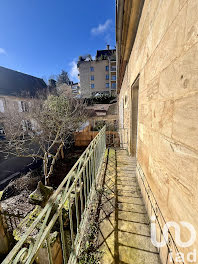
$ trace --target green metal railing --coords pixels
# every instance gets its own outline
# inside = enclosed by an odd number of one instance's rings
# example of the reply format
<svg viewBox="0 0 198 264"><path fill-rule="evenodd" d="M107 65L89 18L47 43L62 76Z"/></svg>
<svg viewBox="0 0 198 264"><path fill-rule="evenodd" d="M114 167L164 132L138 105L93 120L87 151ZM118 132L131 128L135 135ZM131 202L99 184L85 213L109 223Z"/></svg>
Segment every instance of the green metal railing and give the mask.
<svg viewBox="0 0 198 264"><path fill-rule="evenodd" d="M98 177L103 161L106 145L106 127L103 127L87 148L56 190L50 198L48 202L34 221L12 250L10 252L2 263L4 264L13 263L13 264L20 263L27 263L25 264L33 263L37 256L39 250L45 246L48 252L48 259L49 263L54 263L53 256L50 244L50 235L58 227L58 232L60 235L60 242L62 250L62 263L76 263L81 234L83 230L84 226L83 222L86 217L89 203L96 186ZM69 237L66 235L65 220L63 213L66 203L68 207ZM71 244L70 249L68 249L68 244Z"/></svg>

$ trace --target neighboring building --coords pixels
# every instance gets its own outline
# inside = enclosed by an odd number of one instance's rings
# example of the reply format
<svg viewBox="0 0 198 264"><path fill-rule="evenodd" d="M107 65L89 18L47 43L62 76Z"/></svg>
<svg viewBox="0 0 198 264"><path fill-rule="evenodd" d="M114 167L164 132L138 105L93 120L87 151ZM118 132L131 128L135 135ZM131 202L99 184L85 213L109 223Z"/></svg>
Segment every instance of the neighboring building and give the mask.
<svg viewBox="0 0 198 264"><path fill-rule="evenodd" d="M69 97L76 97L80 95L80 88L78 83L74 83L72 82L69 84L64 83L62 84L57 86L57 90L59 94L62 94Z"/></svg>
<svg viewBox="0 0 198 264"><path fill-rule="evenodd" d="M79 95L80 95L80 87L79 83L72 83L71 87L72 91L72 95L75 97Z"/></svg>
<svg viewBox="0 0 198 264"><path fill-rule="evenodd" d="M35 77L19 72L9 69L0 66L0 132L1 136L6 133L5 124L4 126L6 115L12 115L12 113L21 112L28 113L28 111L32 98L37 96L46 92L47 86L43 80L39 78ZM31 126L31 120L24 120L23 128Z"/></svg>
<svg viewBox="0 0 198 264"><path fill-rule="evenodd" d="M198 7L198 0L192 0L179 1L175 0L158 1L154 0L117 0L117 56L118 78L119 108L120 135L123 144L131 155L137 158L137 175L139 180L143 176L147 188L147 180L150 186L149 193L153 193L156 200L152 202L154 207L158 204L166 222L173 221L180 225L181 220L192 224L198 234L198 140ZM191 245L183 248L176 242L177 249L183 253L185 260L180 262L173 256L174 261L169 261L167 257L167 246L160 248L160 255L163 263L181 263L198 262L187 260L187 254L198 249L198 239ZM187 241L190 237L190 231L181 227L181 241ZM172 249L175 255L175 247L173 243L169 245L169 253ZM146 204L149 214L151 210L148 198ZM159 217L160 226L164 227L163 218ZM175 239L174 227L170 234Z"/></svg>
<svg viewBox="0 0 198 264"><path fill-rule="evenodd" d="M96 126L97 126L97 122L100 123L102 122L108 124L115 124L117 125L118 114L117 107L117 103L112 103L114 104L94 104L90 106L87 106L86 109L89 117L89 121L93 128Z"/></svg>
<svg viewBox="0 0 198 264"><path fill-rule="evenodd" d="M98 50L96 56L95 60L93 60L89 57L83 60L78 61L78 65L80 80L80 86L81 96L84 98L89 98L96 95L100 95L104 94L111 95L116 95L116 49L110 49L108 44L106 50Z"/></svg>
<svg viewBox="0 0 198 264"><path fill-rule="evenodd" d="M86 107L86 111L88 119L88 120L75 134L74 132L75 142L75 146L81 147L84 146L88 146L91 141L96 135L101 128L105 125L106 125L106 142L108 146L112 146L117 147L119 146L119 138L117 122L118 118L118 109L116 101L115 103L107 104L94 104Z"/></svg>

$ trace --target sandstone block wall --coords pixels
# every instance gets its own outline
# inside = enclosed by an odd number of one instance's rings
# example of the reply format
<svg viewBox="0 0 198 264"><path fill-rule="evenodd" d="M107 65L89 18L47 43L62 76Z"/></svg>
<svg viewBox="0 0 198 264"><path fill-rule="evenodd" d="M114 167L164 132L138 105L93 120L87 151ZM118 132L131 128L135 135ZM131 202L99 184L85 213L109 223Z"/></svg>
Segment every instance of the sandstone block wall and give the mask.
<svg viewBox="0 0 198 264"><path fill-rule="evenodd" d="M122 100L126 106L119 110L120 115L121 139L127 137L127 147L130 154L131 134L131 124L132 120L131 115L132 104L131 95L131 87L139 73L139 83L138 128L137 158L143 171L146 176L158 202L166 221L186 221L194 225L198 236L198 112L198 0L165 0L161 1L151 0L146 0L144 6L136 38L126 70L119 97L120 105ZM186 259L186 254L194 249L198 250L198 238L191 248L179 248L185 255L185 263L188 263ZM181 240L185 241L189 240L190 234L187 229L181 228ZM121 135L124 130L125 135ZM124 101L127 97L127 103Z"/></svg>

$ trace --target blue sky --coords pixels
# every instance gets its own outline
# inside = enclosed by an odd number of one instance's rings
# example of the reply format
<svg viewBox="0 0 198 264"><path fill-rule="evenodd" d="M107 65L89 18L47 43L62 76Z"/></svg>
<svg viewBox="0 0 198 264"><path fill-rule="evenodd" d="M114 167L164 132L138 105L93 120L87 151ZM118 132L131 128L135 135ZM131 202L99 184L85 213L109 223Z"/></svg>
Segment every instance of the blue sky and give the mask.
<svg viewBox="0 0 198 264"><path fill-rule="evenodd" d="M95 55L97 49L104 49L108 43L113 49L115 45L115 0L50 0L1 0L0 17L0 65L12 69L43 78L46 80L52 75L56 75L63 69L69 72L73 80L76 81L76 61L80 55L88 54Z"/></svg>

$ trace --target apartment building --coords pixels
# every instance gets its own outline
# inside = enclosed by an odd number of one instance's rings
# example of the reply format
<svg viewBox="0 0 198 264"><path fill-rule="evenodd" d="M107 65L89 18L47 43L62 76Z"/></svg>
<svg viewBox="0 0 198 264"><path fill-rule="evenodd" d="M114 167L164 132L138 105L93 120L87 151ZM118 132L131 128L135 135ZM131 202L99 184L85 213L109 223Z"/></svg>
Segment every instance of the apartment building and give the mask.
<svg viewBox="0 0 198 264"><path fill-rule="evenodd" d="M116 49L111 49L108 44L106 50L99 50L97 51L95 60L92 60L89 56L86 58L82 58L78 61L78 65L80 80L80 93L83 98L89 98L93 96L96 96L104 94L109 95L115 95L117 87L116 82Z"/></svg>
<svg viewBox="0 0 198 264"><path fill-rule="evenodd" d="M47 86L43 80L39 78L9 69L0 66L0 138L2 138L6 132L5 122L6 120L6 116L18 112L24 113L24 122L23 127L31 127L31 120L27 119L28 111L32 98L36 96L40 93L45 92L47 88Z"/></svg>

